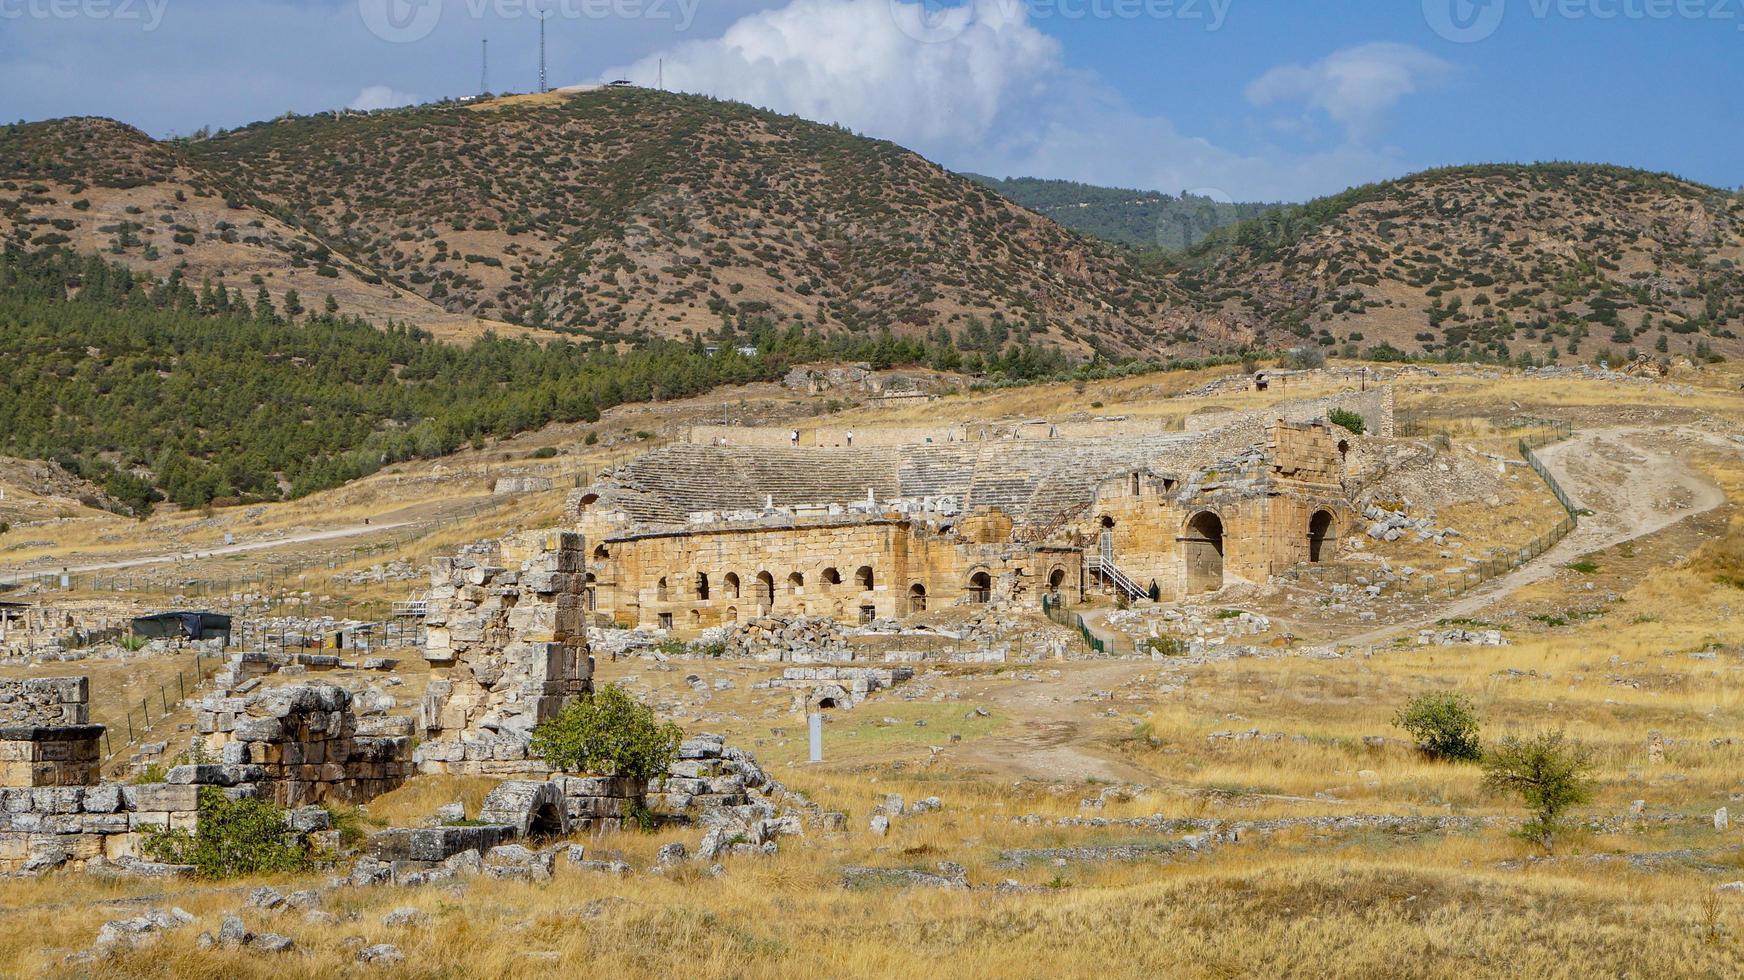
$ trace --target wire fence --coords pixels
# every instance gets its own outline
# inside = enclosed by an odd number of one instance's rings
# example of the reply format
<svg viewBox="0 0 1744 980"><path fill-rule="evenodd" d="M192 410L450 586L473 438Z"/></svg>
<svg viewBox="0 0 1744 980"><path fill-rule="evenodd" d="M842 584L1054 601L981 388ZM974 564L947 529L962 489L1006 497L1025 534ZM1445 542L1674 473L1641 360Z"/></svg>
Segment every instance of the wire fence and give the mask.
<svg viewBox="0 0 1744 980"><path fill-rule="evenodd" d="M1082 616L1066 608L1063 600L1056 600L1049 596L1043 596L1043 611L1048 618L1058 624L1074 630L1078 633L1088 651L1096 653L1107 653L1106 642L1090 630Z"/></svg>
<svg viewBox="0 0 1744 980"><path fill-rule="evenodd" d="M126 738L119 751L123 751L135 742L140 741L166 719L203 685L210 674L220 669L224 661L223 657L204 656L196 648L191 666L179 668L173 678L159 681L155 694L144 694L137 703L128 702L122 709ZM113 761L118 752L109 734L116 726L106 726L104 734L106 762ZM175 699L168 697L171 690L178 692Z"/></svg>

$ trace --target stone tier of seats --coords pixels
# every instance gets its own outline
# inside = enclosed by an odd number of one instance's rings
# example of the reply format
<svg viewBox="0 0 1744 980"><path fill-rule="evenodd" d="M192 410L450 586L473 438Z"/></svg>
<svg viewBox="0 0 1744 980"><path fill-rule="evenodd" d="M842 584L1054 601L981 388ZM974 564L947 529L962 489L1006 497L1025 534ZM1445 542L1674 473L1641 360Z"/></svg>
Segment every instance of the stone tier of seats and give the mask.
<svg viewBox="0 0 1744 980"><path fill-rule="evenodd" d="M1020 523L1044 521L1089 499L1099 481L1154 464L1162 457L1177 458L1202 439L1190 434L1169 433L1087 440L1005 441L867 449L769 448L675 445L652 452L615 471L612 480L623 492L618 495L635 520L654 523L682 523L693 512L760 511L771 498L777 507L864 502L869 488L881 502L900 497L956 497L968 512L998 506Z"/></svg>

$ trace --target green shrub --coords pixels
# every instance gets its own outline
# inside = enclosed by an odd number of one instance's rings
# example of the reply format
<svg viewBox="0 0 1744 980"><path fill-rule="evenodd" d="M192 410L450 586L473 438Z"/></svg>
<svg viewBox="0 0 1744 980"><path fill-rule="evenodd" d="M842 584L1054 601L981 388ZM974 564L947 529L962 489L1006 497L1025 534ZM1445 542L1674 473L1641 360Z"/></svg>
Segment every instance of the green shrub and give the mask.
<svg viewBox="0 0 1744 980"><path fill-rule="evenodd" d="M1482 755L1478 734L1479 726L1471 700L1465 695L1452 692L1427 692L1415 696L1394 716L1394 725L1410 733L1423 753L1434 758L1456 760L1476 760Z"/></svg>
<svg viewBox="0 0 1744 980"><path fill-rule="evenodd" d="M292 873L307 870L311 863L307 850L297 833L286 826L284 810L268 802L248 799L230 800L215 786L200 789L198 828L192 833L180 828L151 831L141 846L145 854L157 861L194 866L199 877L213 879L268 873Z"/></svg>
<svg viewBox="0 0 1744 980"><path fill-rule="evenodd" d="M665 773L676 753L683 732L675 724L657 722L652 708L639 702L617 685L610 685L572 703L557 716L539 725L533 733L532 751L559 770L596 773L646 780Z"/></svg>
<svg viewBox="0 0 1744 980"><path fill-rule="evenodd" d="M549 446L538 449L529 454L527 458L532 459L548 459L556 457L559 451L556 447Z"/></svg>
<svg viewBox="0 0 1744 980"><path fill-rule="evenodd" d="M1593 794L1591 775L1593 764L1590 753L1579 745L1565 741L1563 733L1543 733L1526 740L1508 737L1485 758L1484 786L1488 791L1516 795L1533 815L1520 829L1521 835L1540 843L1548 853L1553 850L1555 835L1561 831L1561 817L1570 808L1590 801Z"/></svg>
<svg viewBox="0 0 1744 980"><path fill-rule="evenodd" d="M1360 414L1336 407L1328 414L1328 419L1332 424L1345 428L1354 434L1360 435L1365 431L1366 425L1364 418Z"/></svg>

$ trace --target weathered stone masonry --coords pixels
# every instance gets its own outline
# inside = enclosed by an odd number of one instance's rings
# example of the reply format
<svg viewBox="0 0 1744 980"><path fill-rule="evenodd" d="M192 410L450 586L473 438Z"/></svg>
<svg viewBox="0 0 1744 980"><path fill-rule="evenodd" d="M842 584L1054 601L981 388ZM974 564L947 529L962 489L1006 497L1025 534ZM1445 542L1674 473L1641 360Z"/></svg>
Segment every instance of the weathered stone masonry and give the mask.
<svg viewBox="0 0 1744 980"><path fill-rule="evenodd" d="M427 606L425 658L437 669L420 707L419 726L426 738L415 753L421 771L510 775L538 768L527 750L533 727L558 713L570 699L592 691L592 662L587 644L583 608L585 588L584 546L580 535L564 532L534 532L464 549L457 557L436 562Z"/></svg>
<svg viewBox="0 0 1744 980"><path fill-rule="evenodd" d="M594 618L624 626L693 631L765 617L827 616L843 622L903 616L956 604L994 602L1034 607L1049 593L1073 598L1092 588L1172 598L1216 590L1233 581L1262 581L1294 564L1330 559L1351 519L1352 435L1321 422L1243 419L1203 433L1160 433L1092 439L845 449L807 449L680 445L654 451L571 496L576 524L593 544L584 583L586 609Z"/></svg>

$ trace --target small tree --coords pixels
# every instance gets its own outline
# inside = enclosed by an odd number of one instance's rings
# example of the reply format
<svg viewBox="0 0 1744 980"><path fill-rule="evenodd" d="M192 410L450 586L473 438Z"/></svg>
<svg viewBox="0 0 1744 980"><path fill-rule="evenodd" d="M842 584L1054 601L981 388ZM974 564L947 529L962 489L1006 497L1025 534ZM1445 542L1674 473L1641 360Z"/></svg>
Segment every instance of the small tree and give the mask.
<svg viewBox="0 0 1744 980"><path fill-rule="evenodd" d="M201 878L219 878L268 873L300 872L309 868L310 858L299 834L287 826L285 810L268 802L251 799L230 800L216 787L203 787L199 792L198 826L192 834L181 828L151 831L141 846L146 855L166 863L193 865Z"/></svg>
<svg viewBox="0 0 1744 980"><path fill-rule="evenodd" d="M1345 428L1354 434L1360 435L1365 431L1366 425L1364 418L1360 414L1341 408L1335 408L1328 415L1328 420L1333 424Z"/></svg>
<svg viewBox="0 0 1744 980"><path fill-rule="evenodd" d="M1553 850L1554 838L1561 828L1561 817L1570 808L1590 801L1593 793L1590 775L1593 765L1589 752L1579 745L1565 741L1563 733L1543 733L1526 740L1507 737L1485 760L1484 787L1490 791L1517 795L1534 815L1520 830L1523 835L1540 843L1548 853Z"/></svg>
<svg viewBox="0 0 1744 980"><path fill-rule="evenodd" d="M1412 697L1395 715L1393 724L1411 734L1421 752L1434 758L1452 760L1476 760L1482 755L1478 735L1479 725L1471 700L1463 694L1444 692L1425 692Z"/></svg>
<svg viewBox="0 0 1744 980"><path fill-rule="evenodd" d="M619 776L645 781L666 772L683 737L678 725L658 722L652 709L636 700L621 688L612 684L568 705L559 715L539 725L533 733L531 748L536 754L560 770Z"/></svg>

